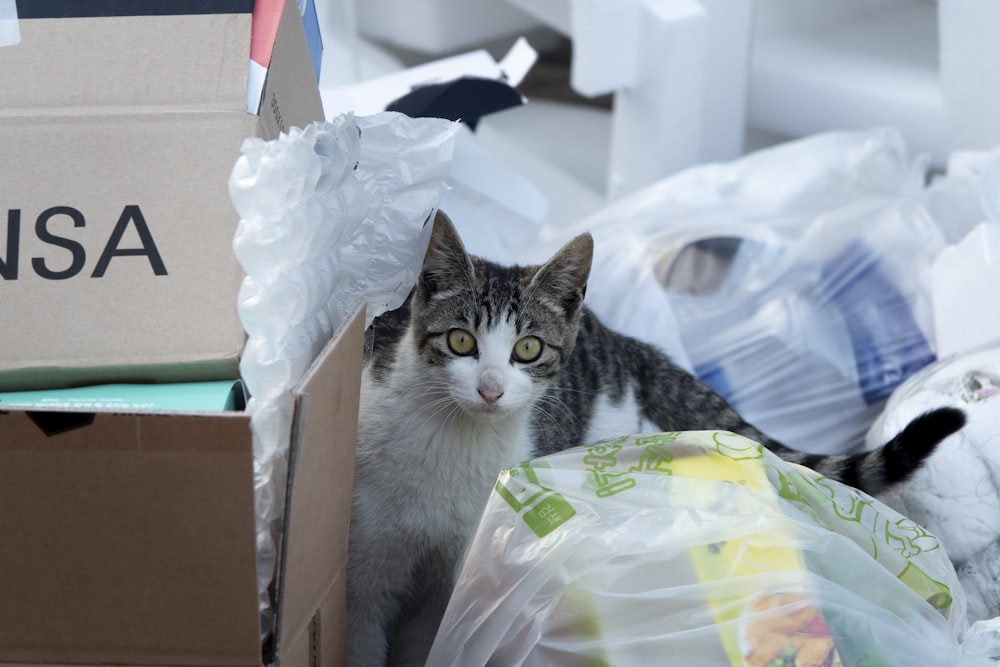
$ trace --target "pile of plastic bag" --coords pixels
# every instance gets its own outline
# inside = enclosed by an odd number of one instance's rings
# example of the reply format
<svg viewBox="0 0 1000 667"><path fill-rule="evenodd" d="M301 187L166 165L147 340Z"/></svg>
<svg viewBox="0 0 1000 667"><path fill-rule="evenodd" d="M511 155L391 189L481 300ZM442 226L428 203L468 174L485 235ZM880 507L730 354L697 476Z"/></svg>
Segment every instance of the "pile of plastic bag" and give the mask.
<svg viewBox="0 0 1000 667"><path fill-rule="evenodd" d="M796 468L727 435L636 436L542 459L503 473L466 557L429 664L557 664L587 659L589 664L647 664L667 656L684 664L783 665L787 664L988 665L1000 658L1000 456L992 448L1000 432L1000 310L993 307L1000 264L1000 152L954 154L945 174L931 174L925 156L911 156L899 131L881 130L820 134L745 156L735 162L694 167L627 197L568 227L545 226L537 240L513 251L521 262L539 262L574 235L588 230L595 236L595 258L586 301L608 325L658 346L729 399L753 423L794 448L821 453L842 453L880 446L923 410L948 405L964 409L969 425L944 441L915 477L876 500ZM749 646L752 633L767 638L768 653ZM807 647L803 635L823 640Z"/></svg>
<svg viewBox="0 0 1000 667"><path fill-rule="evenodd" d="M1000 607L1000 489L989 485L1000 462L987 448L997 431L993 395L996 356L974 358L978 390L950 364L938 374L935 307L967 288L937 280L947 245L962 241L983 220L1000 223L1000 157L962 156L929 188L927 160L909 155L898 131L878 130L819 135L748 155L731 163L694 167L613 204L569 228L546 228L516 253L521 262L541 261L572 235L589 230L597 243L586 303L611 327L656 344L728 398L748 420L792 447L814 452L846 452L889 439L921 407L978 402L962 441L947 440L923 472L884 500L897 509L785 463L738 436L705 433L628 438L558 454L503 473L474 539L429 664L532 665L585 656L595 664L644 664L663 655L686 664L780 665L815 654L830 664L975 665L998 650L1000 629L980 623L967 632L965 583L973 619L988 618ZM317 124L270 142L248 140L229 183L241 219L233 247L247 274L238 309L249 336L241 370L251 395L262 634L271 628L270 596L285 489L292 389L329 338L363 304L368 320L400 304L414 283L426 243L425 223L450 180L457 124L380 114ZM965 308L948 311L955 346L992 336ZM479 222L458 217L459 230Z"/></svg>
<svg viewBox="0 0 1000 667"><path fill-rule="evenodd" d="M822 134L753 153L733 162L693 167L614 203L568 229L547 229L541 255L571 236L588 229L595 237L595 257L586 301L608 325L658 346L728 399L753 424L792 447L824 454L861 449L866 431L893 389L910 375L935 359L929 285L931 265L945 246L945 238L924 204L928 160L910 156L900 133L890 130Z"/></svg>

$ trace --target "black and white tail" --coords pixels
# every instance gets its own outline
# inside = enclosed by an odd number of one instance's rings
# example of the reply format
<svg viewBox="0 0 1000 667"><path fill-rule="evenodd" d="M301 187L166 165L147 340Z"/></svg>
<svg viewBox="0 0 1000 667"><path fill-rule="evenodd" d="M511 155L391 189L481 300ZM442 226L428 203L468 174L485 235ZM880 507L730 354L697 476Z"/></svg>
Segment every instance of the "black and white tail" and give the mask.
<svg viewBox="0 0 1000 667"><path fill-rule="evenodd" d="M876 450L849 455L820 455L801 453L773 443L768 443L769 447L784 459L810 467L823 475L845 483L873 495L908 479L936 449L940 442L963 427L966 422L965 414L957 408L946 407L928 411L915 418L901 431L884 445Z"/></svg>

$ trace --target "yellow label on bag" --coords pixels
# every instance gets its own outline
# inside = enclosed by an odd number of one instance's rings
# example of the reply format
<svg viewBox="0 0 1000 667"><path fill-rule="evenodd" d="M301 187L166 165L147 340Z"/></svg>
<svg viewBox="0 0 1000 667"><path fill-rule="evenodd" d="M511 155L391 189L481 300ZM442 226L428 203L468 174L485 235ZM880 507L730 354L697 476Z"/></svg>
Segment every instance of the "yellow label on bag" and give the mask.
<svg viewBox="0 0 1000 667"><path fill-rule="evenodd" d="M805 568L804 558L794 546L795 540L783 524L781 529L768 529L766 521L763 528L754 530L743 537L730 537L720 542L696 545L688 550L698 579L703 582L721 581L780 571L800 574ZM760 445L728 433L715 433L712 437L718 451L699 456L679 458L674 461L675 474L688 478L718 481L726 484L705 485L705 491L715 496L701 499L705 506L714 507L719 515L731 514L735 508L729 506L744 494L737 493L729 494L728 490L739 491L739 487L763 490L771 489L764 466ZM739 634L739 619L745 611L744 603L757 597L741 588L730 595L709 596L707 601L718 624L724 649L732 666L742 666L747 664ZM756 494L757 501L767 503L775 516L780 514L776 496L767 493ZM678 499L677 503L692 504L692 498ZM782 650L789 651L785 646L780 646L778 658ZM798 578L793 575L789 583ZM762 596L769 591L760 590Z"/></svg>

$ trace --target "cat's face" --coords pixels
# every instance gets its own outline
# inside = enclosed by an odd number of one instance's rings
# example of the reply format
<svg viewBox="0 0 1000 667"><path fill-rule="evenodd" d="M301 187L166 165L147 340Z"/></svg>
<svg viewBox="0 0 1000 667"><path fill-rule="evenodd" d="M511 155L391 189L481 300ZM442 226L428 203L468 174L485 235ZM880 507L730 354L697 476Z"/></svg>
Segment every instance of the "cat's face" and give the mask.
<svg viewBox="0 0 1000 667"><path fill-rule="evenodd" d="M503 267L468 255L449 220L439 213L410 309L418 353L427 364L429 390L444 393L465 412L490 418L520 413L535 404L574 347L582 303L591 262L592 244L589 234L576 238L542 267Z"/></svg>

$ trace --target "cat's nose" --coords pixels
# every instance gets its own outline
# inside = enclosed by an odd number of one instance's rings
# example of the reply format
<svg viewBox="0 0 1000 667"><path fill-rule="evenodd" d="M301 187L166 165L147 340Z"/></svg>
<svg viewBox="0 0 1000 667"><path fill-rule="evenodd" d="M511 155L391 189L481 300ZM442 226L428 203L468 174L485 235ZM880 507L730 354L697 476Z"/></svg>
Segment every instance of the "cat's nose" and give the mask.
<svg viewBox="0 0 1000 667"><path fill-rule="evenodd" d="M491 405L497 402L503 395L503 391L490 388L479 388L478 392L482 398L486 401L487 404Z"/></svg>

